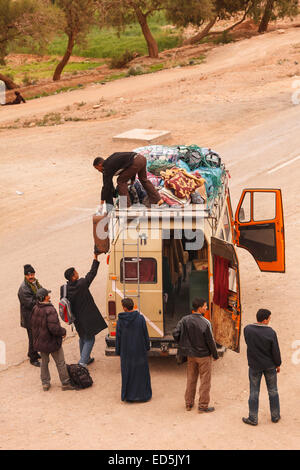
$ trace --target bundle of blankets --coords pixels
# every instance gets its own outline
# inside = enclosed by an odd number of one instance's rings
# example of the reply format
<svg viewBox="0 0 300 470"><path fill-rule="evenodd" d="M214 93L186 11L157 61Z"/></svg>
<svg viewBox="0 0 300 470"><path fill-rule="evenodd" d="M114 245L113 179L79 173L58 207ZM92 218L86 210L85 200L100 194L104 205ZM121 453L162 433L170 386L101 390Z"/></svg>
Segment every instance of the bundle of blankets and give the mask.
<svg viewBox="0 0 300 470"><path fill-rule="evenodd" d="M201 148L196 146L186 146L170 147L159 145L141 147L134 150L134 151L143 155L147 158L147 177L159 191L160 195L164 202L170 206L177 206L181 207L191 203L194 204L203 204L207 201L208 197L212 196L220 184L221 177L223 172L221 165L221 160L217 153L205 148ZM135 199L142 203L142 189L138 180L134 184L135 189L139 195L135 193Z"/></svg>

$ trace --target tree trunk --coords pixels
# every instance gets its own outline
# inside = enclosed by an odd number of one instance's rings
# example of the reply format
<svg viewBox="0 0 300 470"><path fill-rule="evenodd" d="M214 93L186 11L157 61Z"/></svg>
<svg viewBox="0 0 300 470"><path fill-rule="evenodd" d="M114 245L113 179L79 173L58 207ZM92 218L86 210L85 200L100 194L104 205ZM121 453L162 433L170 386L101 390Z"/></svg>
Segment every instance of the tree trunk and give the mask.
<svg viewBox="0 0 300 470"><path fill-rule="evenodd" d="M158 46L155 39L152 34L147 22L147 16L144 14L142 12L138 7L134 7L137 18L142 30L144 37L146 41L149 55L149 57L154 58L158 58Z"/></svg>
<svg viewBox="0 0 300 470"><path fill-rule="evenodd" d="M208 23L204 29L191 38L188 39L183 42L183 45L190 45L198 43L198 42L206 36L207 36L211 28L213 27L217 20L218 16L216 16Z"/></svg>
<svg viewBox="0 0 300 470"><path fill-rule="evenodd" d="M0 80L2 80L5 84L7 89L10 89L8 90L19 88L19 86L13 82L10 78L4 75L0 74Z"/></svg>
<svg viewBox="0 0 300 470"><path fill-rule="evenodd" d="M267 31L268 25L271 19L272 14L274 6L276 0L267 0L264 12L258 30L259 33L263 33Z"/></svg>
<svg viewBox="0 0 300 470"><path fill-rule="evenodd" d="M75 38L73 34L71 34L68 39L68 42L67 49L61 61L57 66L54 73L53 77L53 81L57 81L60 80L62 71L68 62L71 56L75 42Z"/></svg>

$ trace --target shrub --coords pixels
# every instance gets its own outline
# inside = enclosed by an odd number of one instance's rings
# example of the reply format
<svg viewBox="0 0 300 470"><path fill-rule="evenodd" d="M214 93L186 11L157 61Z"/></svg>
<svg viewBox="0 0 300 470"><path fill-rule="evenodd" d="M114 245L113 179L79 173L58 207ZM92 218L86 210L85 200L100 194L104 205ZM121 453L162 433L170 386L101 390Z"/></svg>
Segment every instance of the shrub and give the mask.
<svg viewBox="0 0 300 470"><path fill-rule="evenodd" d="M113 57L111 60L110 64L110 68L114 68L118 69L119 68L123 68L135 57L134 53L127 50L122 54L123 55Z"/></svg>

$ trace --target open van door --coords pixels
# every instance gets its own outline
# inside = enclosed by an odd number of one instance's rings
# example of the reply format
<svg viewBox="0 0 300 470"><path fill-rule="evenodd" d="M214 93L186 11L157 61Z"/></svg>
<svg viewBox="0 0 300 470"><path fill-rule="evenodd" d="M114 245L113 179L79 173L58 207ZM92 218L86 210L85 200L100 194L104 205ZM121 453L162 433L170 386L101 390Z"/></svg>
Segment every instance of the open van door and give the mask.
<svg viewBox="0 0 300 470"><path fill-rule="evenodd" d="M239 247L247 249L252 255L256 261L261 271L270 272L285 272L285 248L284 227L282 197L280 189L244 189L243 191L236 211L234 224L235 228L235 244Z"/></svg>
<svg viewBox="0 0 300 470"><path fill-rule="evenodd" d="M223 346L236 352L239 352L241 325L240 283L238 259L233 244L211 236L211 251L213 262L213 280L214 290L211 308L211 322L215 341L219 345Z"/></svg>

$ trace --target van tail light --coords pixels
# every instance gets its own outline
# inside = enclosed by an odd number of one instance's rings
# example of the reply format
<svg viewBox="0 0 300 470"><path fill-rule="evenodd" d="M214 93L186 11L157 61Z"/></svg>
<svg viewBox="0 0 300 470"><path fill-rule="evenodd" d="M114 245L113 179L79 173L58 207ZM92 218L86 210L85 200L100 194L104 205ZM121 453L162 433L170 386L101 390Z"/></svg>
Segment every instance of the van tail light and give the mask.
<svg viewBox="0 0 300 470"><path fill-rule="evenodd" d="M108 314L109 320L115 320L116 318L116 302L114 301L108 301Z"/></svg>

